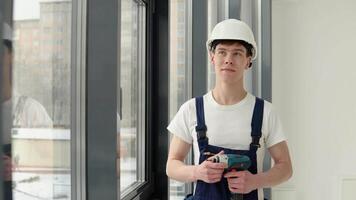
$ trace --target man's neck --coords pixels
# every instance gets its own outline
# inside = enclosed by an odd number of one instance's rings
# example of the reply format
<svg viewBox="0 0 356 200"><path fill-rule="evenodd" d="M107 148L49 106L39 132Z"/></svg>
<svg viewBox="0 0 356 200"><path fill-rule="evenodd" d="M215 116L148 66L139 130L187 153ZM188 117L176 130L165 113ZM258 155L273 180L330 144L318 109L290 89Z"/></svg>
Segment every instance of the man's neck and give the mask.
<svg viewBox="0 0 356 200"><path fill-rule="evenodd" d="M240 86L224 84L216 84L212 92L212 94L215 100L218 104L225 105L232 105L237 103L244 99L247 94L247 93L242 84Z"/></svg>

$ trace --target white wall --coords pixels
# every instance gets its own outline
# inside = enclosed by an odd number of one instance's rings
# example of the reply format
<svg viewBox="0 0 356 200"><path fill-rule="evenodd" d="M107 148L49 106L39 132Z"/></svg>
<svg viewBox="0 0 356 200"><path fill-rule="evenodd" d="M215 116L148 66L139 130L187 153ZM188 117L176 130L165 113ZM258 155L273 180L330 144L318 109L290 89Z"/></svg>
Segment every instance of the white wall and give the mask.
<svg viewBox="0 0 356 200"><path fill-rule="evenodd" d="M289 143L294 169L294 175L290 181L273 189L272 192L273 200L347 200L356 199L356 11L356 0L272 0L272 101L280 114Z"/></svg>

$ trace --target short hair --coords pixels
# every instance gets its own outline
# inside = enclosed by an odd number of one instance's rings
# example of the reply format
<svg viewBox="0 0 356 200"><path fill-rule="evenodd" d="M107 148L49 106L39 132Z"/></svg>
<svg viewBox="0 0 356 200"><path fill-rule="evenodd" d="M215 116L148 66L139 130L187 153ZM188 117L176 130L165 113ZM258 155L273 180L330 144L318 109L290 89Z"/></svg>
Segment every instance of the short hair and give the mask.
<svg viewBox="0 0 356 200"><path fill-rule="evenodd" d="M210 51L214 52L216 48L217 45L220 44L231 44L236 43L236 42L240 44L246 48L247 56L251 56L253 55L252 50L253 52L253 46L250 44L243 40L228 40L225 39L221 40L216 40L212 41L211 45L210 46Z"/></svg>
<svg viewBox="0 0 356 200"><path fill-rule="evenodd" d="M11 54L13 49L12 42L10 40L4 39L3 38L3 43L5 46L5 48L6 46Z"/></svg>

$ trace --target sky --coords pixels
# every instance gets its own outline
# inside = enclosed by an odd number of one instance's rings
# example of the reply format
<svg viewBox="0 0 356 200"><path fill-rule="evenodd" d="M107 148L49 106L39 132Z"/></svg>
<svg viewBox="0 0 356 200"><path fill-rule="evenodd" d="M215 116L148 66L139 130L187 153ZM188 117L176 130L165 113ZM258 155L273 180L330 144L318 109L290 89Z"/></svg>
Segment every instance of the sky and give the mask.
<svg viewBox="0 0 356 200"><path fill-rule="evenodd" d="M39 19L40 15L39 8L39 1L41 0L14 0L14 20L34 19Z"/></svg>

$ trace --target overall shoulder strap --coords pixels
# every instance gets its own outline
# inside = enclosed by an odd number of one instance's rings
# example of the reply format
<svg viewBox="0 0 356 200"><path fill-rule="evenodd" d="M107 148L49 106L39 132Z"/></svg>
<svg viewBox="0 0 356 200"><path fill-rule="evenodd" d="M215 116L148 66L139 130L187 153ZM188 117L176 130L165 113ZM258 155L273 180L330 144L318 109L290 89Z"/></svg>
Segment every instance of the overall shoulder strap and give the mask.
<svg viewBox="0 0 356 200"><path fill-rule="evenodd" d="M260 99L261 98L256 97L256 99L253 113L251 125L251 133L252 141L250 145L250 150L252 150L257 151L257 150L260 146L260 145L259 141L262 134L262 128L263 116L264 104L264 100Z"/></svg>
<svg viewBox="0 0 356 200"><path fill-rule="evenodd" d="M196 125L197 140L198 144L201 155L199 159L199 163L203 162L204 159L205 161L205 157L202 157L202 153L206 151L205 150L208 145L208 139L206 136L207 126L206 128L204 113L204 108L203 97L202 96L200 97L195 97L196 107L197 127Z"/></svg>
<svg viewBox="0 0 356 200"><path fill-rule="evenodd" d="M204 110L204 106L203 97L201 96L195 98L196 106L196 112L197 122L196 131L199 135L199 132L204 132L204 135L207 129L205 122ZM205 138L205 135L204 136Z"/></svg>

